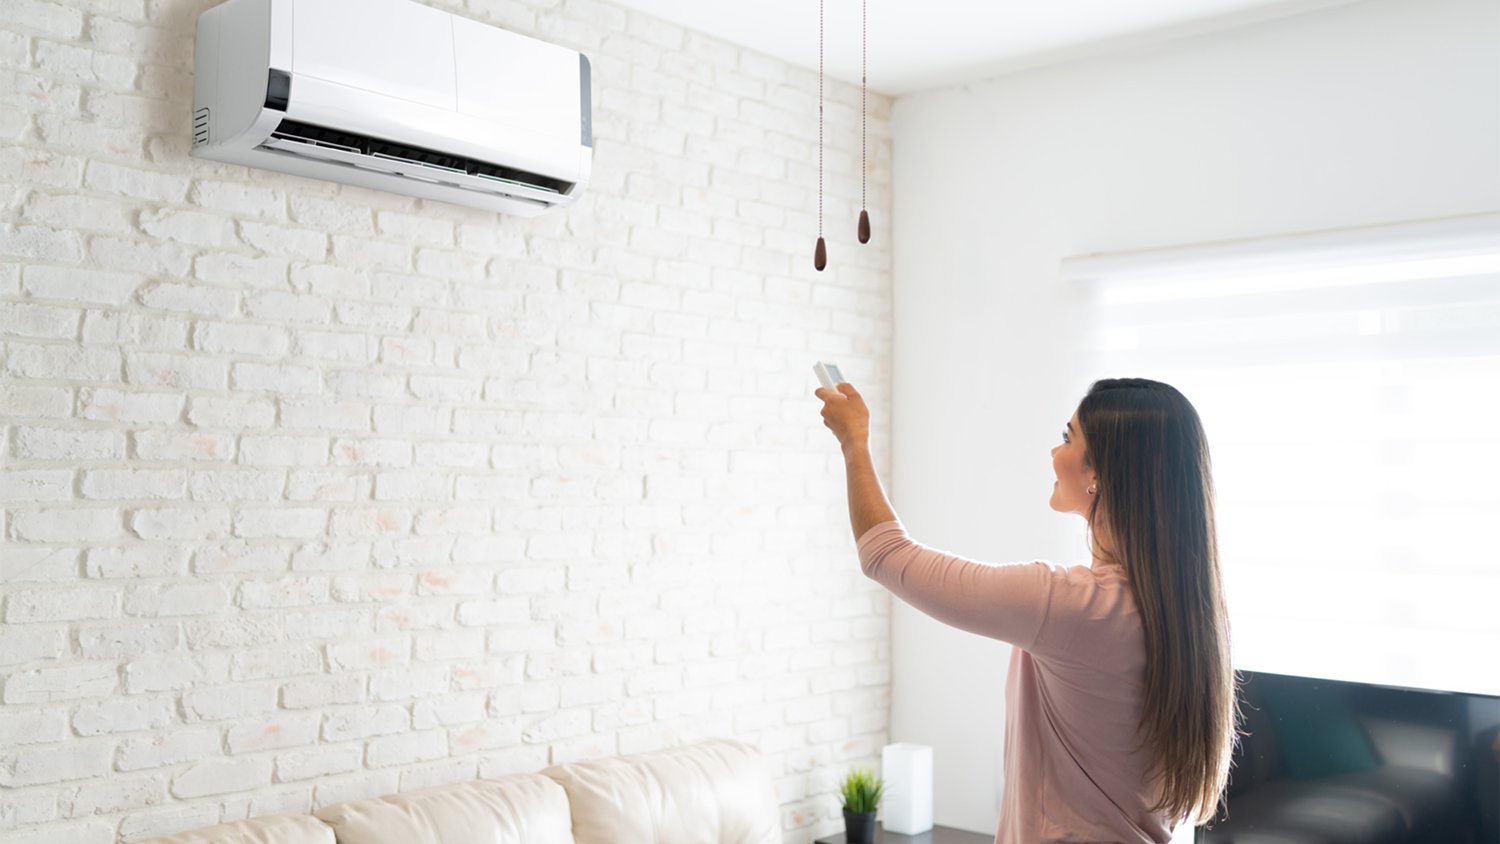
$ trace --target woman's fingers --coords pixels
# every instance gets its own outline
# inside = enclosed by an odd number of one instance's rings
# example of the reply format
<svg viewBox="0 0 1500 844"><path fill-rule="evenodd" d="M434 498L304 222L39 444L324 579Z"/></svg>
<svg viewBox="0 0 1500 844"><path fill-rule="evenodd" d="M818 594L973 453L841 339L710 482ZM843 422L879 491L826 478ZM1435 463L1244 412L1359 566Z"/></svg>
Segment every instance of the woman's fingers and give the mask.
<svg viewBox="0 0 1500 844"><path fill-rule="evenodd" d="M856 388L848 382L839 382L834 389L819 387L814 394L824 402L821 412L825 427L831 430L841 443L868 435L863 433L867 425L868 411L865 407L863 400Z"/></svg>
<svg viewBox="0 0 1500 844"><path fill-rule="evenodd" d="M851 386L844 383L837 385L839 390L832 390L827 388L819 387L813 394L826 402L830 400L839 399L848 399L850 396L842 392L842 388L846 386Z"/></svg>

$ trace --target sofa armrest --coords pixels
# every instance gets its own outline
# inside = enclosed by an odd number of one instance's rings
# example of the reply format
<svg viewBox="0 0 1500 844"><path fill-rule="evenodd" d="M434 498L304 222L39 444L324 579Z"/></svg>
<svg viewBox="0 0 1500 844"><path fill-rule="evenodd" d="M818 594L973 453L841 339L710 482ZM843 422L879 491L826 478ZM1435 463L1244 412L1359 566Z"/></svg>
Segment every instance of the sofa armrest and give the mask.
<svg viewBox="0 0 1500 844"><path fill-rule="evenodd" d="M1458 753L1457 736L1454 731L1435 727L1372 717L1362 717L1361 720L1376 749L1387 765L1415 768L1450 777L1454 776Z"/></svg>

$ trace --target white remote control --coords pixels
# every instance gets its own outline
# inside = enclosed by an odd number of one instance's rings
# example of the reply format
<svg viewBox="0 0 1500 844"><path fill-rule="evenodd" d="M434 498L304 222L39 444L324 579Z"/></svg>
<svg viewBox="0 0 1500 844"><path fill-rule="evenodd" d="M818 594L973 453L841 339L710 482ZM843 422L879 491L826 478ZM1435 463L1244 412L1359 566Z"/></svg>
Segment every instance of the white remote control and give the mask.
<svg viewBox="0 0 1500 844"><path fill-rule="evenodd" d="M813 368L823 388L837 391L836 384L846 381L836 365L818 361Z"/></svg>

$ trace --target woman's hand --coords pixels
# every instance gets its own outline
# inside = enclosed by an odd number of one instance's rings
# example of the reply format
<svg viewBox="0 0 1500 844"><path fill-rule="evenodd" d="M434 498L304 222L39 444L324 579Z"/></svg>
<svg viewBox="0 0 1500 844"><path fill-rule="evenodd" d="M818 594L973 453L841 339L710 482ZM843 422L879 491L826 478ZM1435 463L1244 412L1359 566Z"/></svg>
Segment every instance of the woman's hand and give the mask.
<svg viewBox="0 0 1500 844"><path fill-rule="evenodd" d="M852 449L867 450L869 438L869 411L862 397L851 383L843 382L836 385L837 391L820 388L814 394L824 402L822 413L825 425L835 434L846 456Z"/></svg>

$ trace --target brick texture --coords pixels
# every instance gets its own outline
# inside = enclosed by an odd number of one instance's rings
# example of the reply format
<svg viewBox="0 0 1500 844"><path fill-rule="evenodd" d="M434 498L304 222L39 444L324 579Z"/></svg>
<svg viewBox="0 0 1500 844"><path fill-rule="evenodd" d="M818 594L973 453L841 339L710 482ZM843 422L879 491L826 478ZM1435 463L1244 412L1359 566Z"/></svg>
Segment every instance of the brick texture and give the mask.
<svg viewBox="0 0 1500 844"><path fill-rule="evenodd" d="M756 743L772 765L788 844L803 844L840 826L834 783L849 765L874 763L889 727L889 599L860 576L848 534L838 449L818 417L811 363L832 359L882 408L890 392L891 303L889 98L870 97L868 199L877 237L863 247L853 237L861 198L859 89L828 82L825 273L811 269L818 215L817 74L597 0L431 0L444 8L589 53L594 65L594 181L573 209L527 220L188 158L194 17L212 0L15 0L0 42L0 706L0 839L19 842L124 842L221 821L724 735ZM875 419L877 461L886 464L887 421Z"/></svg>

